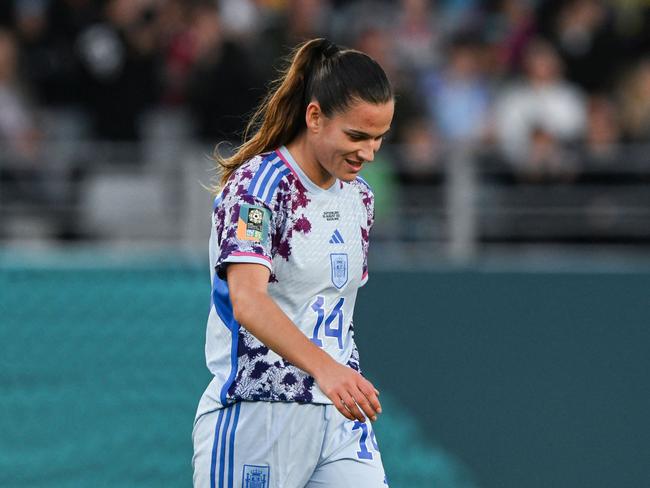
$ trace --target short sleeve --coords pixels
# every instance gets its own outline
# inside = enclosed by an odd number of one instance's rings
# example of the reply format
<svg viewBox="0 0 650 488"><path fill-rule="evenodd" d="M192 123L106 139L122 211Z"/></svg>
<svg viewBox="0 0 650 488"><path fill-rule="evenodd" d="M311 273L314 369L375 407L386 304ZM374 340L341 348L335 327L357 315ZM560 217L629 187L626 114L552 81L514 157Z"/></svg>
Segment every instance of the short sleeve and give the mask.
<svg viewBox="0 0 650 488"><path fill-rule="evenodd" d="M272 272L272 243L274 239L275 227L272 209L268 203L248 193L246 179L238 175L225 186L220 199L215 206L214 221L218 250L215 266L219 278L225 278L225 270L227 263L253 263L265 266Z"/></svg>

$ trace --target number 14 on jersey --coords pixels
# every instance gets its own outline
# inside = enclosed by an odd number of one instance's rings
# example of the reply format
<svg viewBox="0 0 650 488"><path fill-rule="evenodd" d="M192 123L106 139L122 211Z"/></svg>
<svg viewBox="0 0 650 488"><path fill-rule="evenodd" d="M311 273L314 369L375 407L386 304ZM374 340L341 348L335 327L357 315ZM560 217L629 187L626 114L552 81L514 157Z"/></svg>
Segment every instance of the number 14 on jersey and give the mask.
<svg viewBox="0 0 650 488"><path fill-rule="evenodd" d="M328 337L337 338L338 342L338 348L343 350L343 342L342 338L343 328L343 312L342 308L345 300L342 296L333 308L325 318L326 311L324 308L324 298L319 295L311 306L312 310L317 314L316 322L311 339L314 344L322 348L323 346L323 339L319 338L320 330L324 321L324 337Z"/></svg>

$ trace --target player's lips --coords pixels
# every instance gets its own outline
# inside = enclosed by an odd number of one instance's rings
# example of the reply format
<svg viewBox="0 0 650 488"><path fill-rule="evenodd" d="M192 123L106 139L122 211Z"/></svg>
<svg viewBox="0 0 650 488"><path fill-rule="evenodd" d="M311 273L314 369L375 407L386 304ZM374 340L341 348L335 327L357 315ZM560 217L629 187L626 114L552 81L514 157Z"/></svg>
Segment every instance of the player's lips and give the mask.
<svg viewBox="0 0 650 488"><path fill-rule="evenodd" d="M363 165L363 161L358 161L347 159L345 159L346 163L353 168L354 171L357 172L361 170Z"/></svg>

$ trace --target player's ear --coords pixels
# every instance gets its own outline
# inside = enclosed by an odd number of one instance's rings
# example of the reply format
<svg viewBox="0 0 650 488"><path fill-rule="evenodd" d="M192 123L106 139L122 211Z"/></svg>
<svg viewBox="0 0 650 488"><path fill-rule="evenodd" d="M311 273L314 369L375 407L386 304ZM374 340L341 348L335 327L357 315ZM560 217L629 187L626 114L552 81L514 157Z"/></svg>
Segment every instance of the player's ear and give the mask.
<svg viewBox="0 0 650 488"><path fill-rule="evenodd" d="M322 121L323 115L319 104L317 101L313 101L308 104L306 111L306 125L308 130L315 133L319 132L322 125Z"/></svg>

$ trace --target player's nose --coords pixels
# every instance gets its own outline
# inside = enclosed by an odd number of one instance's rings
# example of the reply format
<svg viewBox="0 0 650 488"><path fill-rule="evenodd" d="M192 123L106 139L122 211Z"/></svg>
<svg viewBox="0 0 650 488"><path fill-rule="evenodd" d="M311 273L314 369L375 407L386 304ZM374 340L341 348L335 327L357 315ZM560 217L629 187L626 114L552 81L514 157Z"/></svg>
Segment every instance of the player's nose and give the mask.
<svg viewBox="0 0 650 488"><path fill-rule="evenodd" d="M362 161L368 162L372 162L374 159L375 149L372 144L367 144L362 147L357 153L357 157Z"/></svg>

